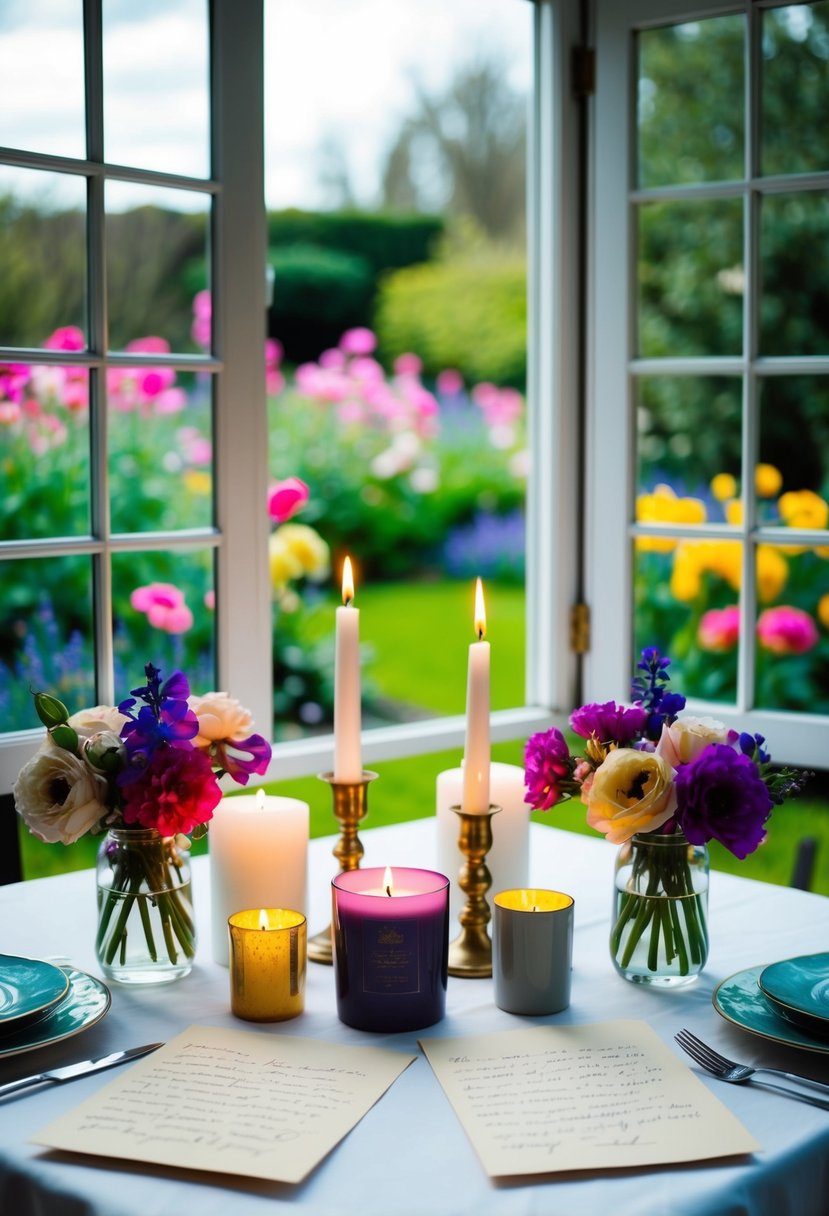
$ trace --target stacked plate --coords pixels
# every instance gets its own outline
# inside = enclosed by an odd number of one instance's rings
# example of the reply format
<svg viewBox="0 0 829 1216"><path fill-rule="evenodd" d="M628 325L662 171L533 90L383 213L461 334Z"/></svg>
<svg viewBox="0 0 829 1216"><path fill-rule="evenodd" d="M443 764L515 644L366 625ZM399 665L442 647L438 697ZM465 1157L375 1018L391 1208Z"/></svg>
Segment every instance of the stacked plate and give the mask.
<svg viewBox="0 0 829 1216"><path fill-rule="evenodd" d="M70 966L63 967L41 960L0 954L0 1059L60 1041L91 1027L105 1015L110 1005L110 994L105 985L93 977Z"/></svg>
<svg viewBox="0 0 829 1216"><path fill-rule="evenodd" d="M829 953L824 952L787 959L768 965L746 969L721 982L713 993L713 1006L725 1019L750 1032L773 1041L829 1055Z"/></svg>

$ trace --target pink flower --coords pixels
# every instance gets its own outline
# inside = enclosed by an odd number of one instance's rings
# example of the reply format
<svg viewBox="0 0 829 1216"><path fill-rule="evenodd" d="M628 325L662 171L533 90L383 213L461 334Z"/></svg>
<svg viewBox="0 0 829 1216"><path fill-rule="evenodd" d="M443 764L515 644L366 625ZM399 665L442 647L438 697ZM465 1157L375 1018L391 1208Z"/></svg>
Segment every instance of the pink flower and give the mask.
<svg viewBox="0 0 829 1216"><path fill-rule="evenodd" d="M305 482L296 477L290 477L272 485L269 492L268 503L268 511L270 518L277 522L282 523L289 519L307 502L309 495L309 487Z"/></svg>
<svg viewBox="0 0 829 1216"><path fill-rule="evenodd" d="M808 613L794 606L780 606L764 610L757 621L757 633L763 647L773 653L780 655L805 654L816 645L819 639L818 631L814 621Z"/></svg>
<svg viewBox="0 0 829 1216"><path fill-rule="evenodd" d="M455 369L444 369L438 375L436 379L436 386L439 393L446 396L454 396L459 394L463 391L464 385L463 377L459 371Z"/></svg>
<svg viewBox="0 0 829 1216"><path fill-rule="evenodd" d="M212 315L212 299L209 291L203 290L196 294L193 300L193 311L194 317L191 329L191 335L196 343L206 349L210 348L212 333L211 321Z"/></svg>
<svg viewBox="0 0 829 1216"><path fill-rule="evenodd" d="M419 376L423 368L422 360L416 355L412 353L403 353L394 362L394 372L398 375L415 376Z"/></svg>
<svg viewBox="0 0 829 1216"><path fill-rule="evenodd" d="M126 345L125 350L131 352L141 353L164 354L170 352L170 344L166 339L156 336L147 336L132 340Z"/></svg>
<svg viewBox="0 0 829 1216"><path fill-rule="evenodd" d="M146 614L149 622L153 627L172 634L180 634L188 631L193 626L193 614L185 603L183 593L174 585L163 583L155 583L134 589L129 600L133 608Z"/></svg>
<svg viewBox="0 0 829 1216"><path fill-rule="evenodd" d="M318 360L319 366L323 368L330 369L341 370L345 367L346 359L344 352L336 348L324 350Z"/></svg>
<svg viewBox="0 0 829 1216"><path fill-rule="evenodd" d="M341 337L339 345L342 351L351 355L369 355L376 349L377 341L375 334L369 329L365 327L357 327L347 330Z"/></svg>
<svg viewBox="0 0 829 1216"><path fill-rule="evenodd" d="M157 829L164 837L180 834L190 835L196 826L210 820L221 797L221 790L215 778L210 760L202 751L189 747L164 747L156 751L150 764L140 778L122 788L124 823Z"/></svg>
<svg viewBox="0 0 829 1216"><path fill-rule="evenodd" d="M712 652L726 652L731 650L738 644L740 627L740 614L738 605L730 605L722 609L712 609L704 613L699 623L697 638L700 645L704 650Z"/></svg>
<svg viewBox="0 0 829 1216"><path fill-rule="evenodd" d="M56 329L43 343L43 347L48 349L68 351L77 350L84 350L86 346L85 338L81 329L75 326L67 326Z"/></svg>

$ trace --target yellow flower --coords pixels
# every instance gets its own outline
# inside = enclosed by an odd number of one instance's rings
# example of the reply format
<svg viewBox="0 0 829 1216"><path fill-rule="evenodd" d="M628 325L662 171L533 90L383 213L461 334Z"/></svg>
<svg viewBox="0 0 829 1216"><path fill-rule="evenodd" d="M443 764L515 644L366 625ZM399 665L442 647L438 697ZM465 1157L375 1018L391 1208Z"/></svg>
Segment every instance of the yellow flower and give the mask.
<svg viewBox="0 0 829 1216"><path fill-rule="evenodd" d="M317 581L327 576L329 569L330 554L328 545L313 528L305 524L287 523L280 527L274 535L279 536L290 554L300 564L302 575Z"/></svg>
<svg viewBox="0 0 829 1216"><path fill-rule="evenodd" d="M676 802L673 784L673 770L670 764L659 755L628 748L619 748L611 752L596 771L588 795L587 820L591 826L605 834L612 843L622 844L637 832L648 832L664 824L673 812Z"/></svg>
<svg viewBox="0 0 829 1216"><path fill-rule="evenodd" d="M189 469L184 472L183 479L186 489L194 495L206 496L211 493L213 484L211 475L201 470Z"/></svg>
<svg viewBox="0 0 829 1216"><path fill-rule="evenodd" d="M283 588L292 580L302 577L303 571L302 565L298 558L293 554L281 536L279 529L269 537L269 561L272 586L278 590Z"/></svg>
<svg viewBox="0 0 829 1216"><path fill-rule="evenodd" d="M778 597L786 583L789 572L788 564L779 549L769 545L759 545L757 551L756 577L758 597L763 602L770 602Z"/></svg>
<svg viewBox="0 0 829 1216"><path fill-rule="evenodd" d="M757 496L763 498L772 498L778 494L782 486L782 476L776 467L767 463L759 463L755 470L755 488Z"/></svg>
<svg viewBox="0 0 829 1216"><path fill-rule="evenodd" d="M818 603L816 613L819 620L823 627L829 630L829 592L821 597Z"/></svg>
<svg viewBox="0 0 829 1216"><path fill-rule="evenodd" d="M693 601L699 593L701 585L701 575L702 571L697 556L697 549L696 542L686 542L678 546L674 560L671 576L670 587L671 593L676 600L685 603Z"/></svg>
<svg viewBox="0 0 829 1216"><path fill-rule="evenodd" d="M789 491L782 495L778 501L780 516L789 527L803 529L825 529L829 523L829 504L822 498L811 490Z"/></svg>
<svg viewBox="0 0 829 1216"><path fill-rule="evenodd" d="M706 512L704 503L699 499L690 497L678 498L672 488L664 483L656 486L652 493L640 495L637 499L636 508L636 517L639 522L652 523L676 523L689 524L705 522ZM649 537L637 537L636 547L639 551L670 552L676 548L677 540L673 537Z"/></svg>
<svg viewBox="0 0 829 1216"><path fill-rule="evenodd" d="M719 473L711 480L710 487L714 498L721 502L735 498L737 494L737 484L735 479L731 474L725 473Z"/></svg>
<svg viewBox="0 0 829 1216"><path fill-rule="evenodd" d="M741 524L743 519L743 511L741 499L733 499L726 503L724 509L727 522L732 525L736 526Z"/></svg>

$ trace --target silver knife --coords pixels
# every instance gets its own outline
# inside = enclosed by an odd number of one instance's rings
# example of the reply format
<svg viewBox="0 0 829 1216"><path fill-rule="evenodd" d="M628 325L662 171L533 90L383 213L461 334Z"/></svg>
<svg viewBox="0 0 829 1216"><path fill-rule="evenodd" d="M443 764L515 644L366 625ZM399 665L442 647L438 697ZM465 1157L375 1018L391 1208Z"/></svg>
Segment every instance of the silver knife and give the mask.
<svg viewBox="0 0 829 1216"><path fill-rule="evenodd" d="M92 1060L87 1060L35 1074L0 1086L0 1098L20 1093L46 1083L60 1083L106 1069L154 1051L164 1044L153 1043L134 1048L120 1051Z"/></svg>

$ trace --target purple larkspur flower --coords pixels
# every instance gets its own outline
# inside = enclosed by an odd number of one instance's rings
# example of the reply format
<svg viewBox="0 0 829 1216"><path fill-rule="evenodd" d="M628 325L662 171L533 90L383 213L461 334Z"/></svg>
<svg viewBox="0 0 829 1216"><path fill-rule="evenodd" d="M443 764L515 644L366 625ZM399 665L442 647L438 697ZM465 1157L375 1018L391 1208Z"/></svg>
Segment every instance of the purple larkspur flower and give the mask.
<svg viewBox="0 0 829 1216"><path fill-rule="evenodd" d="M568 745L561 732L555 727L547 731L534 734L528 740L525 750L525 777L526 793L524 801L536 810L547 810L570 795L579 785L573 778L575 762L569 753Z"/></svg>
<svg viewBox="0 0 829 1216"><path fill-rule="evenodd" d="M594 703L585 705L577 709L571 714L570 721L571 728L581 736L588 739L594 736L602 743L614 742L620 746L626 746L641 735L647 722L648 714L640 705L628 708L617 705L613 700L602 704Z"/></svg>
<svg viewBox="0 0 829 1216"><path fill-rule="evenodd" d="M687 839L694 844L703 844L715 838L741 860L754 851L765 837L765 825L773 805L768 789L753 760L748 756L724 744L710 744L693 761L676 769L677 820Z"/></svg>

